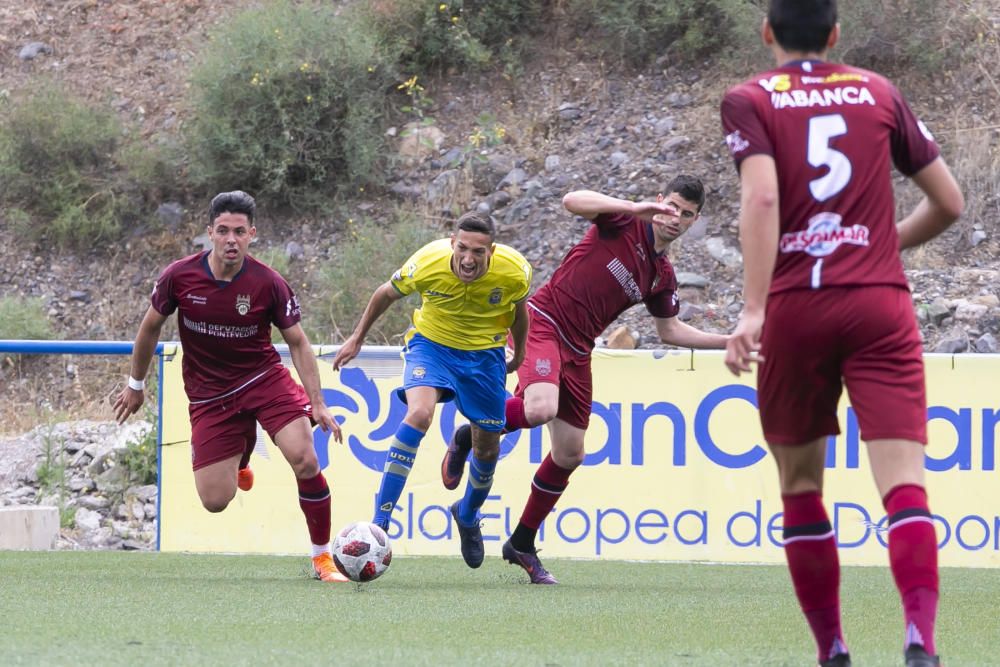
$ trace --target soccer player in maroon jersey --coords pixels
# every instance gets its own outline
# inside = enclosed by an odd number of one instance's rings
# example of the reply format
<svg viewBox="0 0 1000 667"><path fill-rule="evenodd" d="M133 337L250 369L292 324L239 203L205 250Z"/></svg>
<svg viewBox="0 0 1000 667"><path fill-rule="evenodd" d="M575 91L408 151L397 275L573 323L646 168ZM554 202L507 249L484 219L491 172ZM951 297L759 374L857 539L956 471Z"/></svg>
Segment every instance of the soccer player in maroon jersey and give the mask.
<svg viewBox="0 0 1000 667"><path fill-rule="evenodd" d="M552 448L535 474L528 499L517 527L502 548L503 559L524 568L533 584L556 584L556 579L540 564L534 543L540 525L566 489L571 473L584 461L584 440L592 405L591 354L595 339L629 307L642 302L654 319L658 335L664 343L693 348L724 348L727 336L704 332L678 320L677 280L667 254L668 247L695 222L705 201L704 189L698 178L678 176L668 185L666 198L660 197L654 202L632 202L589 191L574 191L564 196L564 208L593 222L581 241L570 250L550 279L529 300L530 324L524 362L518 368L519 383L514 397L507 400L505 433L548 423ZM469 425L457 428L442 463L442 480L447 489L457 488L471 443Z"/></svg>
<svg viewBox="0 0 1000 667"><path fill-rule="evenodd" d="M314 576L324 581L347 581L335 568L330 552L331 512L330 492L313 448L312 421L341 441L341 430L323 402L317 364L310 344L301 327L299 302L286 281L275 271L246 253L255 233L255 200L241 190L218 194L210 204L208 232L213 248L171 263L158 278L134 344L128 385L117 398L113 408L120 424L144 403L144 380L165 320L176 310L183 353L182 372L192 426L193 465L196 488L204 507L212 513L224 510L240 488L249 490L253 480L247 465L256 440L256 423L260 422L290 464L297 480L299 501L312 543ZM279 328L303 386L296 385L271 342L271 323Z"/></svg>
<svg viewBox="0 0 1000 667"><path fill-rule="evenodd" d="M816 640L820 665L839 667L851 664L841 625L836 537L821 498L827 436L839 433L836 411L842 388L846 384L888 518L889 561L902 601L905 625L904 652L908 667L938 666L933 633L938 597L937 544L924 484L926 405L921 342L899 252L922 243L942 232L961 214L965 201L929 132L916 118L896 88L879 74L826 61L826 53L839 39L835 0L772 0L761 34L779 66L729 90L721 105L722 124L741 179L740 235L744 256L744 310L727 346L726 365L734 374L749 371L751 362L758 361L758 401L763 432L777 463L784 510L784 547L796 595ZM890 164L916 183L926 196L909 215L896 223Z"/></svg>

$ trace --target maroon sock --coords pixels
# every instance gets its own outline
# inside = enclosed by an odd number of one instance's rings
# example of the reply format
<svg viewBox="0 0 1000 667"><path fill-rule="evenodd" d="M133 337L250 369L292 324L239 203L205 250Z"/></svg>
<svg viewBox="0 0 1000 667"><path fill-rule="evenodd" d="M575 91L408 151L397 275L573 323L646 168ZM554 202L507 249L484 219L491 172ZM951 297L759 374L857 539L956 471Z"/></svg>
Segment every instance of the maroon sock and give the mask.
<svg viewBox="0 0 1000 667"><path fill-rule="evenodd" d="M530 428L534 426L528 423L525 416L524 403L523 398L516 396L507 399L505 406L505 424L503 432L508 433L526 428Z"/></svg>
<svg viewBox="0 0 1000 667"><path fill-rule="evenodd" d="M847 652L842 630L839 597L840 569L835 537L829 519L818 491L782 496L784 512L784 548L794 588L801 608L809 624L816 641L819 661L827 660L839 653Z"/></svg>
<svg viewBox="0 0 1000 667"><path fill-rule="evenodd" d="M882 500L888 516L888 545L890 565L896 584L901 596L906 627L905 645L920 644L930 655L936 655L934 630L939 594L939 583L937 561L937 539L929 508L925 489L919 485L896 485Z"/></svg>
<svg viewBox="0 0 1000 667"><path fill-rule="evenodd" d="M312 544L317 545L325 545L330 543L331 523L331 499L330 490L324 475L320 471L315 477L304 479L297 479L300 507L305 517Z"/></svg>
<svg viewBox="0 0 1000 667"><path fill-rule="evenodd" d="M239 470L248 467L251 455L255 448L256 442L256 433L253 438L247 438L245 444L244 450L239 463Z"/></svg>
<svg viewBox="0 0 1000 667"><path fill-rule="evenodd" d="M566 488L573 470L563 468L554 463L550 453L543 461L534 476L530 493L518 525L511 536L511 543L518 551L530 551L534 549L534 539L540 525L555 505Z"/></svg>

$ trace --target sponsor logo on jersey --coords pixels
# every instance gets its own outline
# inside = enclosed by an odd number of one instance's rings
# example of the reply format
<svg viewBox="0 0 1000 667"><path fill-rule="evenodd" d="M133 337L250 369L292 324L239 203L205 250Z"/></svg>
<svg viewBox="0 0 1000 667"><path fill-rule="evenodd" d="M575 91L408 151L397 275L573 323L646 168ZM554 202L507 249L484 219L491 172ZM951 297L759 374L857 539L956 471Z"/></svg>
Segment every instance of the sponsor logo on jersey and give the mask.
<svg viewBox="0 0 1000 667"><path fill-rule="evenodd" d="M769 92L782 92L790 90L791 86L791 78L789 74L775 74L770 77L770 79L760 79L758 82L760 86Z"/></svg>
<svg viewBox="0 0 1000 667"><path fill-rule="evenodd" d="M251 308L251 299L250 295L243 295L237 294L235 307L237 312L241 315L244 316L248 314Z"/></svg>
<svg viewBox="0 0 1000 667"><path fill-rule="evenodd" d="M842 244L869 246L869 228L863 225L841 226L842 217L837 213L825 212L816 215L811 218L807 229L783 234L780 240L779 248L782 253L804 252L814 257L824 257L830 255Z"/></svg>
<svg viewBox="0 0 1000 667"><path fill-rule="evenodd" d="M207 305L207 297L198 295L191 294L187 294L184 298L190 301L195 305Z"/></svg>
<svg viewBox="0 0 1000 667"><path fill-rule="evenodd" d="M839 83L853 81L868 82L869 78L861 73L847 72L836 72L823 77L803 76L799 80L805 85L815 85Z"/></svg>
<svg viewBox="0 0 1000 667"><path fill-rule="evenodd" d="M448 293L441 292L434 290L425 290L424 295L426 296L433 297L450 298L452 295Z"/></svg>
<svg viewBox="0 0 1000 667"><path fill-rule="evenodd" d="M749 141L742 137L740 130L735 130L735 131L727 135L725 139L727 145L732 155L736 155L741 152L747 149L750 145Z"/></svg>
<svg viewBox="0 0 1000 667"><path fill-rule="evenodd" d="M286 317L299 316L301 315L301 311L299 302L296 295L292 295L286 303Z"/></svg>
<svg viewBox="0 0 1000 667"><path fill-rule="evenodd" d="M827 107L849 105L876 105L875 99L867 87L843 86L838 88L802 90L797 89L789 92L771 92L771 102L774 109L793 108Z"/></svg>
<svg viewBox="0 0 1000 667"><path fill-rule="evenodd" d="M642 293L633 276L621 261L617 258L613 258L607 265L608 269L622 287L628 299L633 303L639 303L642 299Z"/></svg>
<svg viewBox="0 0 1000 667"><path fill-rule="evenodd" d="M535 372L540 376L545 377L551 374L552 367L550 358L540 358L536 360L535 367Z"/></svg>
<svg viewBox="0 0 1000 667"><path fill-rule="evenodd" d="M924 137L929 141L934 142L935 138L924 123L918 120L917 124L918 128Z"/></svg>
<svg viewBox="0 0 1000 667"><path fill-rule="evenodd" d="M498 305L501 301L503 292L501 288L494 288L490 293L488 298L489 304L494 305Z"/></svg>

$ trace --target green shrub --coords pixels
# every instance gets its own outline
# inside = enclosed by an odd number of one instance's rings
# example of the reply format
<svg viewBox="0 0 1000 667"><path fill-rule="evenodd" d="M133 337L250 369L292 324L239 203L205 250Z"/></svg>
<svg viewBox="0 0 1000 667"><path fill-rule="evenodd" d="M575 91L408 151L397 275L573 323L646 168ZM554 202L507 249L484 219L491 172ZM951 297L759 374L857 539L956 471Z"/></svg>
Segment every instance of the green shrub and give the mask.
<svg viewBox="0 0 1000 667"><path fill-rule="evenodd" d="M255 258L269 266L288 280L291 261L284 247L276 245L267 248L255 247L251 249L251 253Z"/></svg>
<svg viewBox="0 0 1000 667"><path fill-rule="evenodd" d="M450 68L485 67L497 56L506 61L514 60L526 36L541 29L545 3L540 0L376 0L367 5L374 25L386 40L393 43L402 70L424 74L442 71Z"/></svg>
<svg viewBox="0 0 1000 667"><path fill-rule="evenodd" d="M44 303L41 298L31 298L6 296L0 298L0 339L43 340L48 340L54 337L46 312Z"/></svg>
<svg viewBox="0 0 1000 667"><path fill-rule="evenodd" d="M676 0L670 3L659 0L620 0L611 4L600 0L567 0L566 9L568 21L582 37L594 37L597 48L605 54L631 66L642 66L667 53L681 60L703 55L713 50L727 52L745 48L748 43L756 45L762 12L755 4L746 0Z"/></svg>
<svg viewBox="0 0 1000 667"><path fill-rule="evenodd" d="M281 0L244 12L227 21L211 40L192 75L192 119L187 142L192 156L191 173L196 183L213 192L241 187L269 204L308 208L321 207L339 187L379 182L383 137L380 119L391 84L398 80L393 68L395 61L359 12L336 13L333 7L312 2L295 3Z"/></svg>
<svg viewBox="0 0 1000 667"><path fill-rule="evenodd" d="M156 416L153 408L145 408L146 419L153 422L153 426L141 439L129 442L126 449L120 451L116 456L116 463L126 471L128 485L143 485L156 483L157 475L157 439Z"/></svg>
<svg viewBox="0 0 1000 667"><path fill-rule="evenodd" d="M837 49L838 58L857 66L891 72L900 68L915 68L926 71L934 69L947 58L952 49L961 47L959 41L949 37L947 30L952 21L946 20L951 9L948 4L934 0L867 0L863 2L838 2L838 10L842 31L841 41Z"/></svg>
<svg viewBox="0 0 1000 667"><path fill-rule="evenodd" d="M0 179L4 184L0 197L5 205L20 210L31 217L31 224L18 224L14 230L36 237L49 236L62 246L81 246L114 238L120 231L120 216L123 203L115 191L114 176L115 168L114 155L122 136L121 129L112 113L88 105L72 97L55 84L47 84L4 107L0 125Z"/></svg>
<svg viewBox="0 0 1000 667"><path fill-rule="evenodd" d="M150 198L177 187L176 168L157 147L126 141L120 124L112 112L91 105L69 94L57 84L48 82L20 97L0 110L0 181L5 185L0 191L0 200L8 209L8 224L17 235L31 239L46 238L63 247L91 250L116 239L150 208Z"/></svg>
<svg viewBox="0 0 1000 667"><path fill-rule="evenodd" d="M335 247L335 254L327 264L319 278L322 301L315 303L306 314L312 342L341 342L352 332L375 289L389 279L413 253L425 244L435 239L445 237L444 233L411 216L402 213L389 225L369 220L356 221L349 220L342 237ZM402 335L409 326L413 309L419 305L419 297L413 296L393 305L375 324L369 333L368 342L372 344L400 344Z"/></svg>

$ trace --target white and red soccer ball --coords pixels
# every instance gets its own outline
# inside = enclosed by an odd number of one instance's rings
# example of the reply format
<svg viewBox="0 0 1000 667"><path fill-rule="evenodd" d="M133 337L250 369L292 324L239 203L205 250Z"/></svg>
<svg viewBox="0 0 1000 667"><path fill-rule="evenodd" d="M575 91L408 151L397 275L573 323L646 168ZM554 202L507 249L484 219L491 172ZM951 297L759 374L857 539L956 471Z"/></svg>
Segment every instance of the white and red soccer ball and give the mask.
<svg viewBox="0 0 1000 667"><path fill-rule="evenodd" d="M384 530L371 522L360 521L349 524L338 532L334 538L331 546L334 563L343 575L356 582L367 582L376 579L386 572L390 565L392 556L392 550L390 541Z"/></svg>

